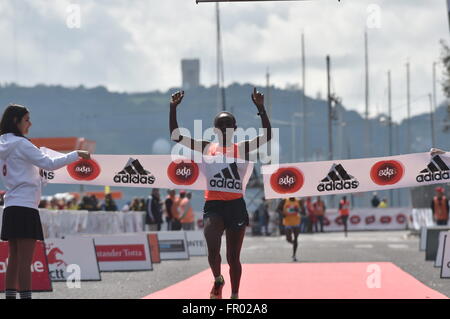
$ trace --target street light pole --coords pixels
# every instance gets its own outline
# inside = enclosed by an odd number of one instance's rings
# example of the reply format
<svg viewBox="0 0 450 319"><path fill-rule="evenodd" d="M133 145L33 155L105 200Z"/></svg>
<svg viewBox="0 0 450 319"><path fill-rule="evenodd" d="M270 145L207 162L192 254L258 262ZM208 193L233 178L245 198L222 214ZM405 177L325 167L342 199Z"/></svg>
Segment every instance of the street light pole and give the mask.
<svg viewBox="0 0 450 319"><path fill-rule="evenodd" d="M388 74L388 118L389 138L389 156L393 156L393 151L392 130L392 105L391 84L391 72L389 69ZM393 191L392 188L389 192L391 205L393 205Z"/></svg>
<svg viewBox="0 0 450 319"><path fill-rule="evenodd" d="M333 160L333 155L332 136L332 102L331 91L330 84L331 86L330 75L330 56L328 55L326 56L327 70L327 82L328 102L328 132L329 156L329 160Z"/></svg>
<svg viewBox="0 0 450 319"><path fill-rule="evenodd" d="M435 137L434 120L434 111L432 99L432 95L431 93L427 96L429 96L430 108L430 121L431 133L432 147L435 147L436 145Z"/></svg>
<svg viewBox="0 0 450 319"><path fill-rule="evenodd" d="M406 65L407 73L407 153L411 153L411 142L412 144L411 135L411 116L410 97L410 66L409 61Z"/></svg>
<svg viewBox="0 0 450 319"><path fill-rule="evenodd" d="M306 162L308 158L308 147L307 142L308 144L307 133L307 120L306 113L307 115L306 94L306 72L305 49L304 34L302 33L301 41L302 45L302 83L303 87L302 100L303 115L304 113L303 120L303 131L302 129L303 135L303 160Z"/></svg>

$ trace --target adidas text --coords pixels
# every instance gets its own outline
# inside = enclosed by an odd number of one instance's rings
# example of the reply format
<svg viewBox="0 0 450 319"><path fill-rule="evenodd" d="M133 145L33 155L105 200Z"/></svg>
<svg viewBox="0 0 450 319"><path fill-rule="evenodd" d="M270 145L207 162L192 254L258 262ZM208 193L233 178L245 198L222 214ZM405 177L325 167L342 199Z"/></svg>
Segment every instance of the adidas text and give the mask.
<svg viewBox="0 0 450 319"><path fill-rule="evenodd" d="M444 180L450 180L450 171L446 171L442 172L438 172L432 173L432 172L424 174L421 174L416 177L416 181L420 183L425 182L435 181Z"/></svg>
<svg viewBox="0 0 450 319"><path fill-rule="evenodd" d="M359 181L336 181L338 182L334 182L322 183L318 185L317 190L321 192L327 191L344 190L356 189L359 185Z"/></svg>
<svg viewBox="0 0 450 319"><path fill-rule="evenodd" d="M211 180L210 181L210 185L211 187L224 188L231 189L242 190L242 186L241 182L235 180L229 179L230 180L224 179L213 179Z"/></svg>
<svg viewBox="0 0 450 319"><path fill-rule="evenodd" d="M114 178L114 182L117 183L122 183L127 184L131 183L136 184L153 184L155 181L155 177L151 176L137 175L123 174L125 175L115 175Z"/></svg>

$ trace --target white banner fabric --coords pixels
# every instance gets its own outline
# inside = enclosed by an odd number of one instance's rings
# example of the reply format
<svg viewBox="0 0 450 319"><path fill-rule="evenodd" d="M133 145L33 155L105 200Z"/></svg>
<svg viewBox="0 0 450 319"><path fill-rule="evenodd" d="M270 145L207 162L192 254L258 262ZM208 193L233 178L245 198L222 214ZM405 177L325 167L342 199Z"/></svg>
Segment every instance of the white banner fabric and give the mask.
<svg viewBox="0 0 450 319"><path fill-rule="evenodd" d="M264 180L265 197L269 199L280 198L315 196L373 191L378 191L397 188L422 186L432 184L445 183L450 181L450 153L432 156L428 153L418 153L414 154L402 155L388 157L342 160L272 165L262 166L262 172Z"/></svg>
<svg viewBox="0 0 450 319"><path fill-rule="evenodd" d="M108 186L166 188L223 191L235 193L244 193L255 163L242 161L232 162L223 162L223 156L204 156L202 162L197 163L189 159L167 155L93 155L89 161L81 159L67 166L52 172L41 172L47 183L96 185ZM50 156L54 158L62 154L45 148L41 148Z"/></svg>

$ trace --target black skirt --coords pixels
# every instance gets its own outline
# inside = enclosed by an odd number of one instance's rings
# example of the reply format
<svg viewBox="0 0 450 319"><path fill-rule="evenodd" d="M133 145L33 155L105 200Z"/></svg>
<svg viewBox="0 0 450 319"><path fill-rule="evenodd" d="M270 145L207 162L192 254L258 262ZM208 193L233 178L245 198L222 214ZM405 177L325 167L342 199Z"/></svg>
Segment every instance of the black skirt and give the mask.
<svg viewBox="0 0 450 319"><path fill-rule="evenodd" d="M6 241L13 239L20 239L18 238L29 239L44 240L41 222L38 210L26 207L15 206L11 206L4 209L3 212L1 236L1 240Z"/></svg>

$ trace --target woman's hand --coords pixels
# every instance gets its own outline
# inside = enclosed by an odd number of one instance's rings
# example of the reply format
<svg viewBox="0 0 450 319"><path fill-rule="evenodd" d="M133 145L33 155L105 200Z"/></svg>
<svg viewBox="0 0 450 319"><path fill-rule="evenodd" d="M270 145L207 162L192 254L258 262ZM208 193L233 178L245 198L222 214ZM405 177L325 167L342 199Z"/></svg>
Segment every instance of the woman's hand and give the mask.
<svg viewBox="0 0 450 319"><path fill-rule="evenodd" d="M432 156L445 154L446 152L440 149L436 148L431 148L430 151L430 155Z"/></svg>
<svg viewBox="0 0 450 319"><path fill-rule="evenodd" d="M78 156L84 159L89 160L90 158L90 153L87 151L81 150L77 150Z"/></svg>
<svg viewBox="0 0 450 319"><path fill-rule="evenodd" d="M181 102L184 97L184 91L179 91L173 94L172 93L170 104L171 107L177 107Z"/></svg>

